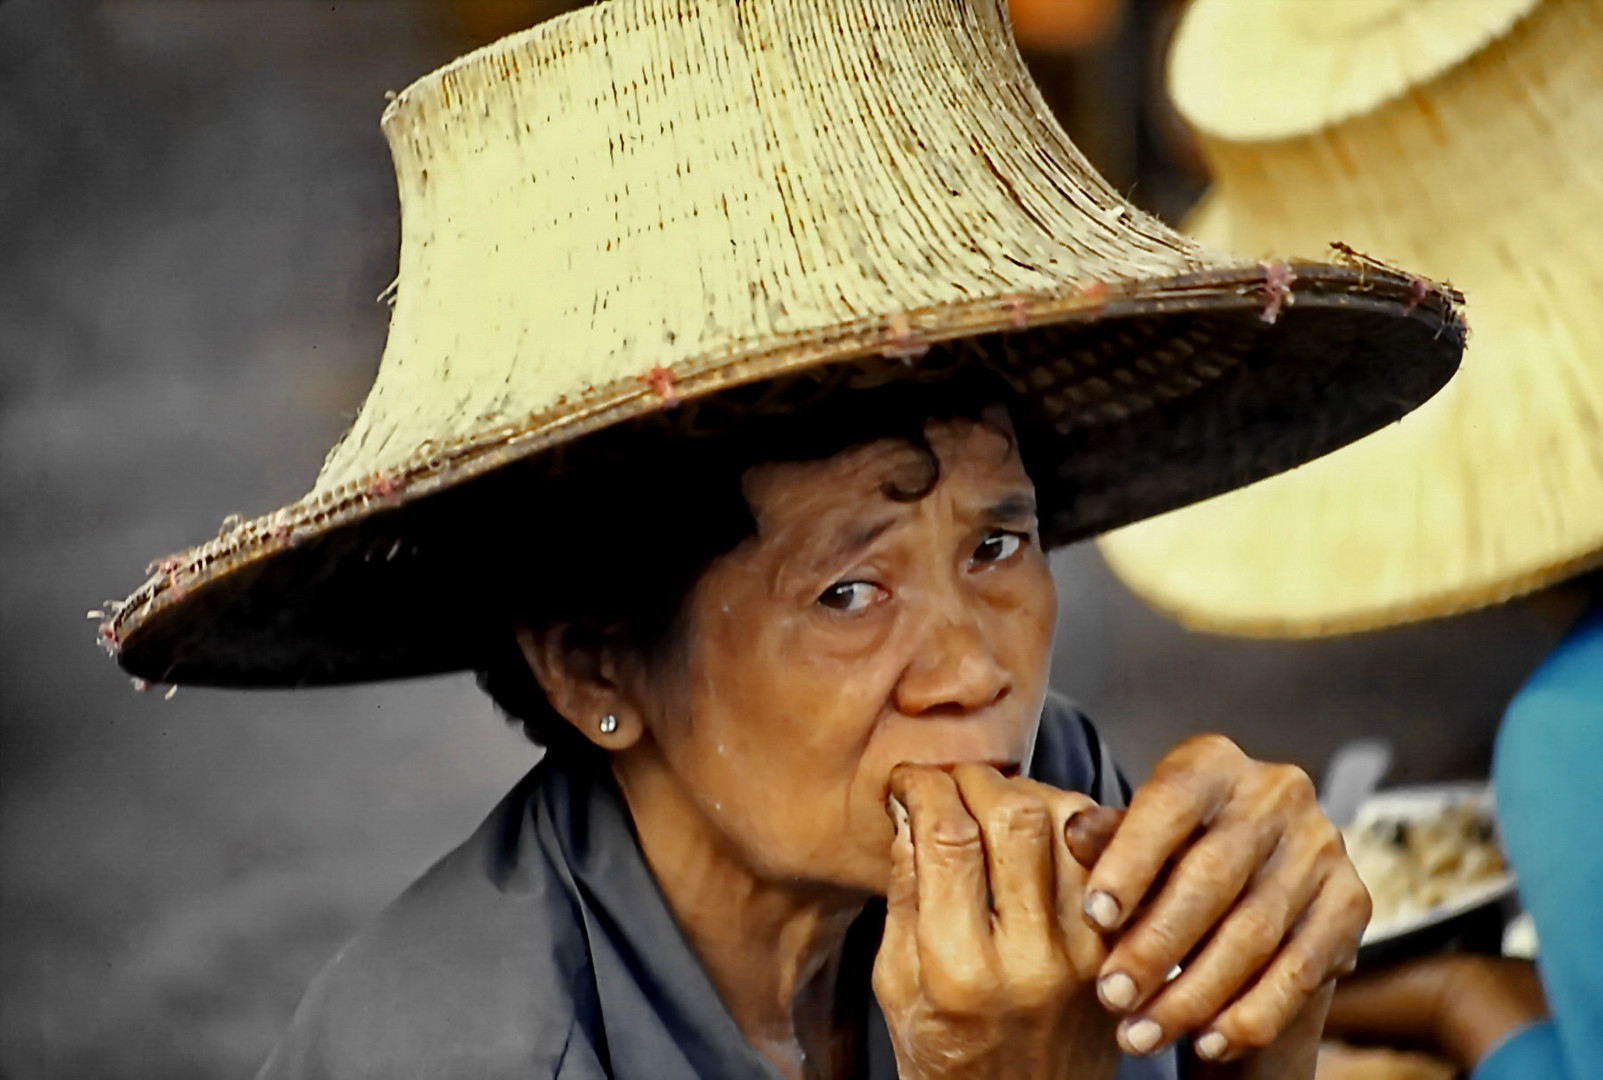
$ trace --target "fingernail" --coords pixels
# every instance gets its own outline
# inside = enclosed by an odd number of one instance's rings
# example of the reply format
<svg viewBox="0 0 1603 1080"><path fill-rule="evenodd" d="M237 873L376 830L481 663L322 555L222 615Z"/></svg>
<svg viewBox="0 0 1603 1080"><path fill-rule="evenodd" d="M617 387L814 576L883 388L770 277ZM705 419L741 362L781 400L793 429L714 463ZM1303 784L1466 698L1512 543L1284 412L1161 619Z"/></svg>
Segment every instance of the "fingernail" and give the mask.
<svg viewBox="0 0 1603 1080"><path fill-rule="evenodd" d="M1093 924L1104 930L1116 929L1121 916L1120 904L1106 891L1094 891L1087 896L1084 905L1084 912Z"/></svg>
<svg viewBox="0 0 1603 1080"><path fill-rule="evenodd" d="M1149 1019L1143 1019L1126 1025L1123 1031L1124 1041L1131 1052L1138 1054L1147 1054L1154 1050L1162 1040L1163 1034L1161 1027L1155 1022Z"/></svg>
<svg viewBox="0 0 1603 1080"><path fill-rule="evenodd" d="M906 830L908 826L908 813L903 803L893 795L888 798L887 811L898 834Z"/></svg>
<svg viewBox="0 0 1603 1080"><path fill-rule="evenodd" d="M1137 988L1131 977L1122 972L1116 972L1100 979L1098 983L1098 994L1103 1003L1110 1008L1122 1011L1130 1008L1135 1002L1137 995Z"/></svg>
<svg viewBox="0 0 1603 1080"><path fill-rule="evenodd" d="M1228 1040L1217 1031L1211 1031L1195 1040L1194 1049L1197 1055L1206 1060L1215 1061L1221 1059L1229 1048Z"/></svg>

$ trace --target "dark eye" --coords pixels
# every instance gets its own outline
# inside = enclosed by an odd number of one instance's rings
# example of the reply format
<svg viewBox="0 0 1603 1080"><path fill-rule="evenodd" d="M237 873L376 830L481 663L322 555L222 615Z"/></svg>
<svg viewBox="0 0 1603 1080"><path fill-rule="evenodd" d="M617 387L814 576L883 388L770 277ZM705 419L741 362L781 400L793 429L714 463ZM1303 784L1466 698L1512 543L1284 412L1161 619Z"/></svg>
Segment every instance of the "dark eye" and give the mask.
<svg viewBox="0 0 1603 1080"><path fill-rule="evenodd" d="M1022 534L1010 532L996 532L985 538L974 552L973 561L978 564L986 564L1004 561L1018 552L1026 539Z"/></svg>
<svg viewBox="0 0 1603 1080"><path fill-rule="evenodd" d="M837 611L852 612L864 610L874 603L883 590L871 582L859 581L847 581L830 586L818 598L818 605Z"/></svg>

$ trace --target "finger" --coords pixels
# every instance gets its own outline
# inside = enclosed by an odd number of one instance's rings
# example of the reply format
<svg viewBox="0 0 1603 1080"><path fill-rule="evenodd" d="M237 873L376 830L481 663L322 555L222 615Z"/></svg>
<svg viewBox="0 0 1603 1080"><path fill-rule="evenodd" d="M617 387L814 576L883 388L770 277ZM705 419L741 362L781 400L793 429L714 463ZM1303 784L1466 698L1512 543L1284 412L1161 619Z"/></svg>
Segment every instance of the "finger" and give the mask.
<svg viewBox="0 0 1603 1080"><path fill-rule="evenodd" d="M1162 867L1229 799L1240 770L1249 761L1236 745L1221 736L1203 736L1186 741L1163 759L1149 782L1136 791L1123 822L1090 875L1085 915L1104 931L1118 928L1146 895Z"/></svg>
<svg viewBox="0 0 1603 1080"><path fill-rule="evenodd" d="M887 811L892 820L894 832L891 848L891 863L887 891L887 925L893 922L910 926L917 924L917 882L909 815L905 805L893 794L888 801Z"/></svg>
<svg viewBox="0 0 1603 1080"><path fill-rule="evenodd" d="M920 976L926 988L939 998L953 1000L987 984L993 973L986 867L980 828L962 801L952 776L937 768L900 764L891 774L891 791L908 810L917 888L917 936Z"/></svg>
<svg viewBox="0 0 1603 1080"><path fill-rule="evenodd" d="M1328 981L1315 990L1281 1029L1274 1042L1265 1048L1250 1054L1237 1054L1230 1064L1220 1063L1216 1055L1224 1044L1218 1034L1211 1032L1194 1044L1203 1066L1195 1071L1199 1080L1221 1078L1248 1080L1280 1080L1285 1077L1311 1077L1324 1074L1321 1036L1335 983Z"/></svg>
<svg viewBox="0 0 1603 1080"><path fill-rule="evenodd" d="M1262 1049L1275 1040L1315 994L1343 968L1355 952L1369 913L1365 897L1355 896L1341 876L1321 890L1293 932L1255 982L1220 1014L1196 1043L1198 1053L1213 1060L1228 1060L1248 1051Z"/></svg>
<svg viewBox="0 0 1603 1080"><path fill-rule="evenodd" d="M1128 925L1104 964L1098 991L1105 1004L1117 1011L1132 1009L1163 988L1170 972L1185 959L1232 908L1251 879L1258 878L1264 898L1239 917L1266 916L1262 924L1255 918L1250 925L1273 935L1269 948L1278 944L1285 931L1312 898L1312 854L1295 850L1271 857L1281 833L1274 825L1259 819L1246 819L1227 824L1217 824L1188 848L1149 899L1149 907ZM1284 896L1274 884L1276 874L1302 883L1303 894L1291 911L1266 910L1265 906ZM1199 1021L1215 1016L1249 972L1240 973L1236 984L1228 987ZM1193 981L1197 987L1214 984Z"/></svg>
<svg viewBox="0 0 1603 1080"><path fill-rule="evenodd" d="M1067 823L1083 810L1100 809L1088 796L1078 792L1065 791L1021 777L1012 783L1034 794L1048 807L1052 817L1053 855L1056 920L1071 964L1078 979L1091 979L1099 970L1108 950L1102 936L1086 923L1083 914L1083 903L1088 872L1069 852L1067 842Z"/></svg>
<svg viewBox="0 0 1603 1080"><path fill-rule="evenodd" d="M917 949L917 883L908 811L894 794L889 800L888 811L893 822L894 834L891 846L891 866L887 889L885 926L873 972L874 990L882 1002L899 1002L909 999L918 982Z"/></svg>
<svg viewBox="0 0 1603 1080"><path fill-rule="evenodd" d="M1125 815L1125 811L1096 805L1074 813L1065 824L1064 833L1070 852L1078 863L1088 870L1094 867L1116 832Z"/></svg>
<svg viewBox="0 0 1603 1080"><path fill-rule="evenodd" d="M991 766L965 763L952 769L952 777L968 810L981 829L992 905L996 915L995 941L999 959L1017 977L1028 977L1029 970L1042 969L1044 974L1062 976L1062 945L1056 910L1053 856L1053 820L1049 809L1036 793L1009 781Z"/></svg>
<svg viewBox="0 0 1603 1080"><path fill-rule="evenodd" d="M1145 1002L1137 1005L1141 1012L1127 1020L1121 1033L1133 1044L1156 1049L1211 1024L1278 952L1286 938L1286 932L1311 901L1314 886L1294 884L1295 892L1288 892L1285 882L1271 877L1249 893L1178 976L1166 984L1162 982ZM1099 993L1107 998L1110 978L1105 976L1099 983Z"/></svg>

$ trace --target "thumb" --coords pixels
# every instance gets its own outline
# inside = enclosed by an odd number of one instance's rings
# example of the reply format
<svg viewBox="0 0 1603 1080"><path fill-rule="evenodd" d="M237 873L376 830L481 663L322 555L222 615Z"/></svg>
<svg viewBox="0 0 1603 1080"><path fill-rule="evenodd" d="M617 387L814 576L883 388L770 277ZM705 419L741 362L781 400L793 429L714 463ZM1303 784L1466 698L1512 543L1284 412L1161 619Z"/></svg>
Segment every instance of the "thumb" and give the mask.
<svg viewBox="0 0 1603 1080"><path fill-rule="evenodd" d="M1092 805L1072 814L1067 820L1064 831L1069 850L1079 864L1087 870L1093 869L1115 834L1125 815L1124 810Z"/></svg>

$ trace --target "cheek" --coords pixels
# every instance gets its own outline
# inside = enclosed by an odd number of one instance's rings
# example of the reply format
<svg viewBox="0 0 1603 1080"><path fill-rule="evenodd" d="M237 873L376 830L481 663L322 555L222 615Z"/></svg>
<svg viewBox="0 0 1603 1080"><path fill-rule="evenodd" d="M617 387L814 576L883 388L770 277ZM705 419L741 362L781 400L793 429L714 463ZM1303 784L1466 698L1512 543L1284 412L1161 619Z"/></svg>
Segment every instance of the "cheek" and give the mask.
<svg viewBox="0 0 1603 1080"><path fill-rule="evenodd" d="M1005 654L1006 661L1017 677L1046 679L1057 622L1057 596L1055 584L1042 556L1036 555L1030 564L1018 573L998 582L988 597L988 609L992 618L994 647Z"/></svg>
<svg viewBox="0 0 1603 1080"><path fill-rule="evenodd" d="M766 835L818 832L828 824L836 826L878 716L877 702L884 698L865 692L866 679L845 677L840 665L805 647L773 619L764 628L729 626L727 635L709 625L689 666L688 720L665 734L664 749L675 771L686 779L708 812L721 816L726 831L739 829L741 820L750 824L744 831Z"/></svg>

